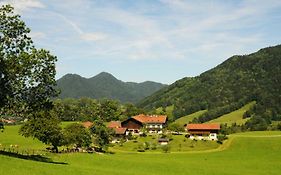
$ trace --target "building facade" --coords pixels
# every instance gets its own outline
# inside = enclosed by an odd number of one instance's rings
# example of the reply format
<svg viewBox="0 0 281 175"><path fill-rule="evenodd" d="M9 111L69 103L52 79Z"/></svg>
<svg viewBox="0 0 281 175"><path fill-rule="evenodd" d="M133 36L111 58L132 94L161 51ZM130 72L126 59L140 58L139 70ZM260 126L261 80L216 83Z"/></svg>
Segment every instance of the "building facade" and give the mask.
<svg viewBox="0 0 281 175"><path fill-rule="evenodd" d="M191 139L202 140L204 139L209 140L217 140L217 134L218 134L220 129L220 125L218 124L187 124L186 126L186 130L189 134L189 138Z"/></svg>

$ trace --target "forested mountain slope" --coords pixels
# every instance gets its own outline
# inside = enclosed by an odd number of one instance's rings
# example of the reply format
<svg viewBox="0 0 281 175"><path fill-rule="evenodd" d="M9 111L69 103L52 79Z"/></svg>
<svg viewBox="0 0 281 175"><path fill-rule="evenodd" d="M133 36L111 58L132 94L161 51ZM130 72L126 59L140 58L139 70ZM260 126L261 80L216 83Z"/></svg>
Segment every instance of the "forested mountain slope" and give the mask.
<svg viewBox="0 0 281 175"><path fill-rule="evenodd" d="M276 120L281 120L281 114L281 45L270 47L262 49L255 53L249 55L233 56L211 70L207 71L196 77L181 79L169 86L164 88L141 101L138 106L150 109L172 105L175 107L174 112L175 117L178 118L192 113L201 110L207 109L209 111L193 122L204 122L208 121L235 110L252 101L257 101L256 105L247 112L247 116L254 116L262 118L267 121Z"/></svg>
<svg viewBox="0 0 281 175"><path fill-rule="evenodd" d="M57 86L61 91L59 98L76 98L87 97L99 99L102 98L106 98L119 100L122 102L130 102L134 103L150 95L165 86L164 84L148 81L142 83L124 82L115 78L114 76L105 72L103 72L93 77L88 79L75 74L68 74L57 80Z"/></svg>

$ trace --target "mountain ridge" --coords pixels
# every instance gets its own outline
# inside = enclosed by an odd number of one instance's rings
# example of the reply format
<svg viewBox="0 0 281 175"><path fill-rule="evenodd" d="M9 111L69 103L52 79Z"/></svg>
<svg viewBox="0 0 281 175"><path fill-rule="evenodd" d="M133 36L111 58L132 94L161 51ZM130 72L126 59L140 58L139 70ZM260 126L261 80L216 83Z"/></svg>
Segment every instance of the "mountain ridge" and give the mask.
<svg viewBox="0 0 281 175"><path fill-rule="evenodd" d="M103 98L107 98L111 99L118 100L125 103L128 102L135 103L162 88L167 85L151 81L147 81L139 83L131 82L124 82L118 79L111 74L107 72L102 72L92 77L86 78L81 76L77 74L73 74L69 73L57 80L57 88L61 90L61 92L58 98L75 98L88 97L98 99Z"/></svg>

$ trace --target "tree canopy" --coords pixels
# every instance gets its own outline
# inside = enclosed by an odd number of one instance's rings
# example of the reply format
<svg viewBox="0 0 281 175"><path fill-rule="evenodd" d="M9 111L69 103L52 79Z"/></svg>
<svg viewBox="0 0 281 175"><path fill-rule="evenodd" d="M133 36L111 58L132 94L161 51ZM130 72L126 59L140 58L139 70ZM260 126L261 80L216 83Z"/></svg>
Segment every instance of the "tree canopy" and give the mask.
<svg viewBox="0 0 281 175"><path fill-rule="evenodd" d="M55 77L56 72L55 67L56 57L50 54L50 52L43 49L36 49L31 38L29 36L30 30L21 19L19 15L14 14L13 7L9 5L0 7L0 106L2 115L10 111L14 114L19 114L24 112L39 111L43 109L48 109L52 107L51 98L55 97L58 94L54 88L56 84Z"/></svg>

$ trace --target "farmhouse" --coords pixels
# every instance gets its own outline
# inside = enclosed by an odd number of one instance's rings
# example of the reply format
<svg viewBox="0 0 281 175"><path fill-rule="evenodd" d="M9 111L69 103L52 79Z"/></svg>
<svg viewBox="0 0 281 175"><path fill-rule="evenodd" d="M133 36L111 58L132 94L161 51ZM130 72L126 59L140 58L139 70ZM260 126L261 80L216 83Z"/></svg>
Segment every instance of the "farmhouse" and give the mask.
<svg viewBox="0 0 281 175"><path fill-rule="evenodd" d="M187 124L186 129L187 131L190 135L190 139L196 139L200 140L204 139L211 140L217 140L217 135L220 129L220 125L218 124Z"/></svg>
<svg viewBox="0 0 281 175"><path fill-rule="evenodd" d="M123 128L127 128L128 131L127 134L130 132L133 134L139 134L141 128L143 127L143 123L137 120L132 117L133 118L130 118L122 122L121 121L121 125Z"/></svg>
<svg viewBox="0 0 281 175"><path fill-rule="evenodd" d="M121 123L122 127L126 127L128 130L129 131L136 134L137 133L139 133L141 128L145 128L150 133L162 133L162 130L166 124L167 120L167 116L163 115L149 115L139 114L141 115L134 116L126 120Z"/></svg>
<svg viewBox="0 0 281 175"><path fill-rule="evenodd" d="M88 121L84 122L82 124L85 128L89 128L94 124L92 122Z"/></svg>
<svg viewBox="0 0 281 175"><path fill-rule="evenodd" d="M114 130L116 136L124 136L127 130L127 129L128 128L124 127L121 126L121 122L119 121L112 121L108 124L108 128L110 128Z"/></svg>
<svg viewBox="0 0 281 175"><path fill-rule="evenodd" d="M165 138L159 138L158 141L159 144L162 145L167 145L169 141L169 139Z"/></svg>

